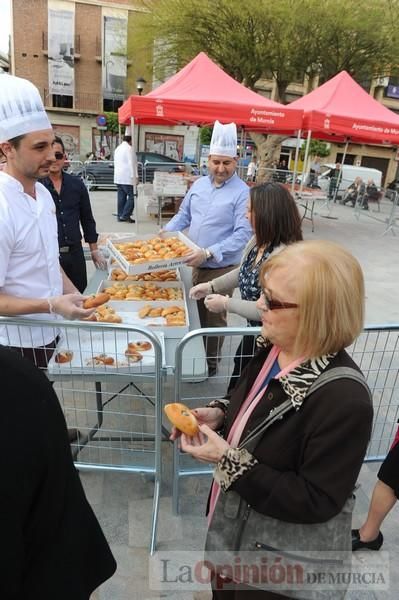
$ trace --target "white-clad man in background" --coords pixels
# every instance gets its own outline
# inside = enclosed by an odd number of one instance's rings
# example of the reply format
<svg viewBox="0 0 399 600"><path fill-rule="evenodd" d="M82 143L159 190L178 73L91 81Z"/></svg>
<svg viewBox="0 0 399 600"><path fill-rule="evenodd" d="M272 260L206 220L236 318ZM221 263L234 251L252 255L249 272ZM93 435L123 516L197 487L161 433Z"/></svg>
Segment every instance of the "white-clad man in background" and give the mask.
<svg viewBox="0 0 399 600"><path fill-rule="evenodd" d="M27 80L4 74L0 78L0 148L8 161L0 176L0 316L28 316L37 319L57 319L57 315L69 319L81 319L90 315L92 310L83 309L83 297L63 272L60 266L55 206L50 193L37 180L48 175L50 166L55 159L53 146L54 134L36 87ZM41 367L45 367L55 347L57 332L56 327L22 327L1 325L0 330L0 344L16 348Z"/></svg>
<svg viewBox="0 0 399 600"><path fill-rule="evenodd" d="M123 222L134 223L135 221L132 217L134 206L134 184L136 180L136 171L137 167L134 158L132 150L132 140L130 132L130 127L126 127L125 134L122 143L115 149L114 156L114 182L117 187L117 220Z"/></svg>

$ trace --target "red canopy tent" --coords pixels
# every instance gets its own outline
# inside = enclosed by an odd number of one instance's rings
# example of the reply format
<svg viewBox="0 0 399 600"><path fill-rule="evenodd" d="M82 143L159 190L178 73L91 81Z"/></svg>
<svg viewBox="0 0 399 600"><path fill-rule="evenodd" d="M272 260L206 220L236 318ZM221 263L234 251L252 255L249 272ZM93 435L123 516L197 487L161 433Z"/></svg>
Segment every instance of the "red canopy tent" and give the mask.
<svg viewBox="0 0 399 600"><path fill-rule="evenodd" d="M303 110L304 114L302 130L310 131L316 137L331 141L344 141L348 139L356 143L393 144L399 144L399 115L394 113L374 99L359 85L352 78L346 71L343 71L307 95L291 103L290 107Z"/></svg>
<svg viewBox="0 0 399 600"><path fill-rule="evenodd" d="M129 124L132 117L136 124L155 124L166 125L187 124L204 125L213 123L217 119L223 123L232 122L248 130L291 134L302 127L302 109L291 108L267 99L243 86L228 75L202 52L187 65L163 84L145 96L134 95L129 97L119 109L118 116L120 124Z"/></svg>

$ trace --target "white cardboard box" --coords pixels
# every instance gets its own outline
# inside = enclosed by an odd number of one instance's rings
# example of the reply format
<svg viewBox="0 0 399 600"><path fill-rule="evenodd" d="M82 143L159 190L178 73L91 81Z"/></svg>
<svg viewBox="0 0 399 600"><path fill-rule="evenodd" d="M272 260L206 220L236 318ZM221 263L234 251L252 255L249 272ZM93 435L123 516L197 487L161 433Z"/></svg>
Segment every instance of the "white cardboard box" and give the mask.
<svg viewBox="0 0 399 600"><path fill-rule="evenodd" d="M149 327L157 331L162 331L166 338L174 338L183 337L189 330L189 319L187 307L185 300L181 301L132 301L109 301L107 305L114 309L117 314L122 318L122 323L136 326ZM174 305L185 309L186 323L184 326L167 326L164 317L153 317L139 318L138 311L147 304L151 305L154 308L161 306L166 307Z"/></svg>
<svg viewBox="0 0 399 600"><path fill-rule="evenodd" d="M129 274L135 274L145 272L149 272L158 270L171 269L175 268L185 263L186 259L184 256L170 259L161 259L154 261L149 261L145 263L135 264L129 263L126 259L115 247L112 241L108 239L107 243L107 247L111 255L117 262L123 270ZM199 247L181 232L166 232L161 235L164 238L176 237L186 245L194 250L199 250ZM151 234L144 234L146 235L135 236L131 236L130 239L124 237L123 242L137 241L141 240L146 241L158 236Z"/></svg>

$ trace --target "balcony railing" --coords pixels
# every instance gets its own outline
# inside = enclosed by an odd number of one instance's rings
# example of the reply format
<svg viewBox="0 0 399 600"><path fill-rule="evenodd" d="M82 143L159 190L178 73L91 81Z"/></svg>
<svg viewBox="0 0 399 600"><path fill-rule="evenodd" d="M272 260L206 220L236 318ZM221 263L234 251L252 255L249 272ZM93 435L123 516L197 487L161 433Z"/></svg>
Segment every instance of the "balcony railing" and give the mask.
<svg viewBox="0 0 399 600"><path fill-rule="evenodd" d="M48 32L46 31L42 31L42 51L43 53L48 54ZM75 57L80 54L80 36L81 35L77 34L74 37L74 49L73 49Z"/></svg>
<svg viewBox="0 0 399 600"><path fill-rule="evenodd" d="M46 108L56 108L79 111L91 112L95 114L102 112L103 106L103 101L101 93L75 93L74 97L58 95L59 94L51 94L48 89L44 88L41 91L42 100Z"/></svg>

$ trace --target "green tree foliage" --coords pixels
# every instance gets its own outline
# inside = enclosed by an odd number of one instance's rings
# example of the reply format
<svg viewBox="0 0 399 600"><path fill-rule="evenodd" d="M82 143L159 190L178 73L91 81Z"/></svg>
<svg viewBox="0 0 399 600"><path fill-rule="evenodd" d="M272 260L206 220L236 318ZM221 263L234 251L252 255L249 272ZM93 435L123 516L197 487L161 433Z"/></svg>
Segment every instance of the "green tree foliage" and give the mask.
<svg viewBox="0 0 399 600"><path fill-rule="evenodd" d="M209 145L211 141L212 134L213 128L211 127L202 127L200 130L200 143L203 145Z"/></svg>
<svg viewBox="0 0 399 600"><path fill-rule="evenodd" d="M118 124L118 114L115 112L105 112L104 115L106 116L107 122L107 130L111 132L113 134L118 134L119 127Z"/></svg>
<svg viewBox="0 0 399 600"><path fill-rule="evenodd" d="M234 78L252 89L261 77L270 76L276 81L280 101L284 101L287 87L290 83L319 75L324 81L344 69L361 82L373 76L385 74L389 68L396 70L399 61L397 36L393 28L399 14L398 0L322 0L281 0L274 2L263 0L218 0L189 0L148 0L144 3L148 12L141 14L140 28L136 28L137 47L150 44L155 40L163 40L163 51L157 54L154 66L155 71L163 71L168 68L180 69L199 52L204 51Z"/></svg>
<svg viewBox="0 0 399 600"><path fill-rule="evenodd" d="M310 143L309 154L311 156L319 156L322 158L330 155L330 151L329 146L326 142L319 140L315 139L311 139ZM300 150L302 161L305 155L306 149L306 141L304 141Z"/></svg>

